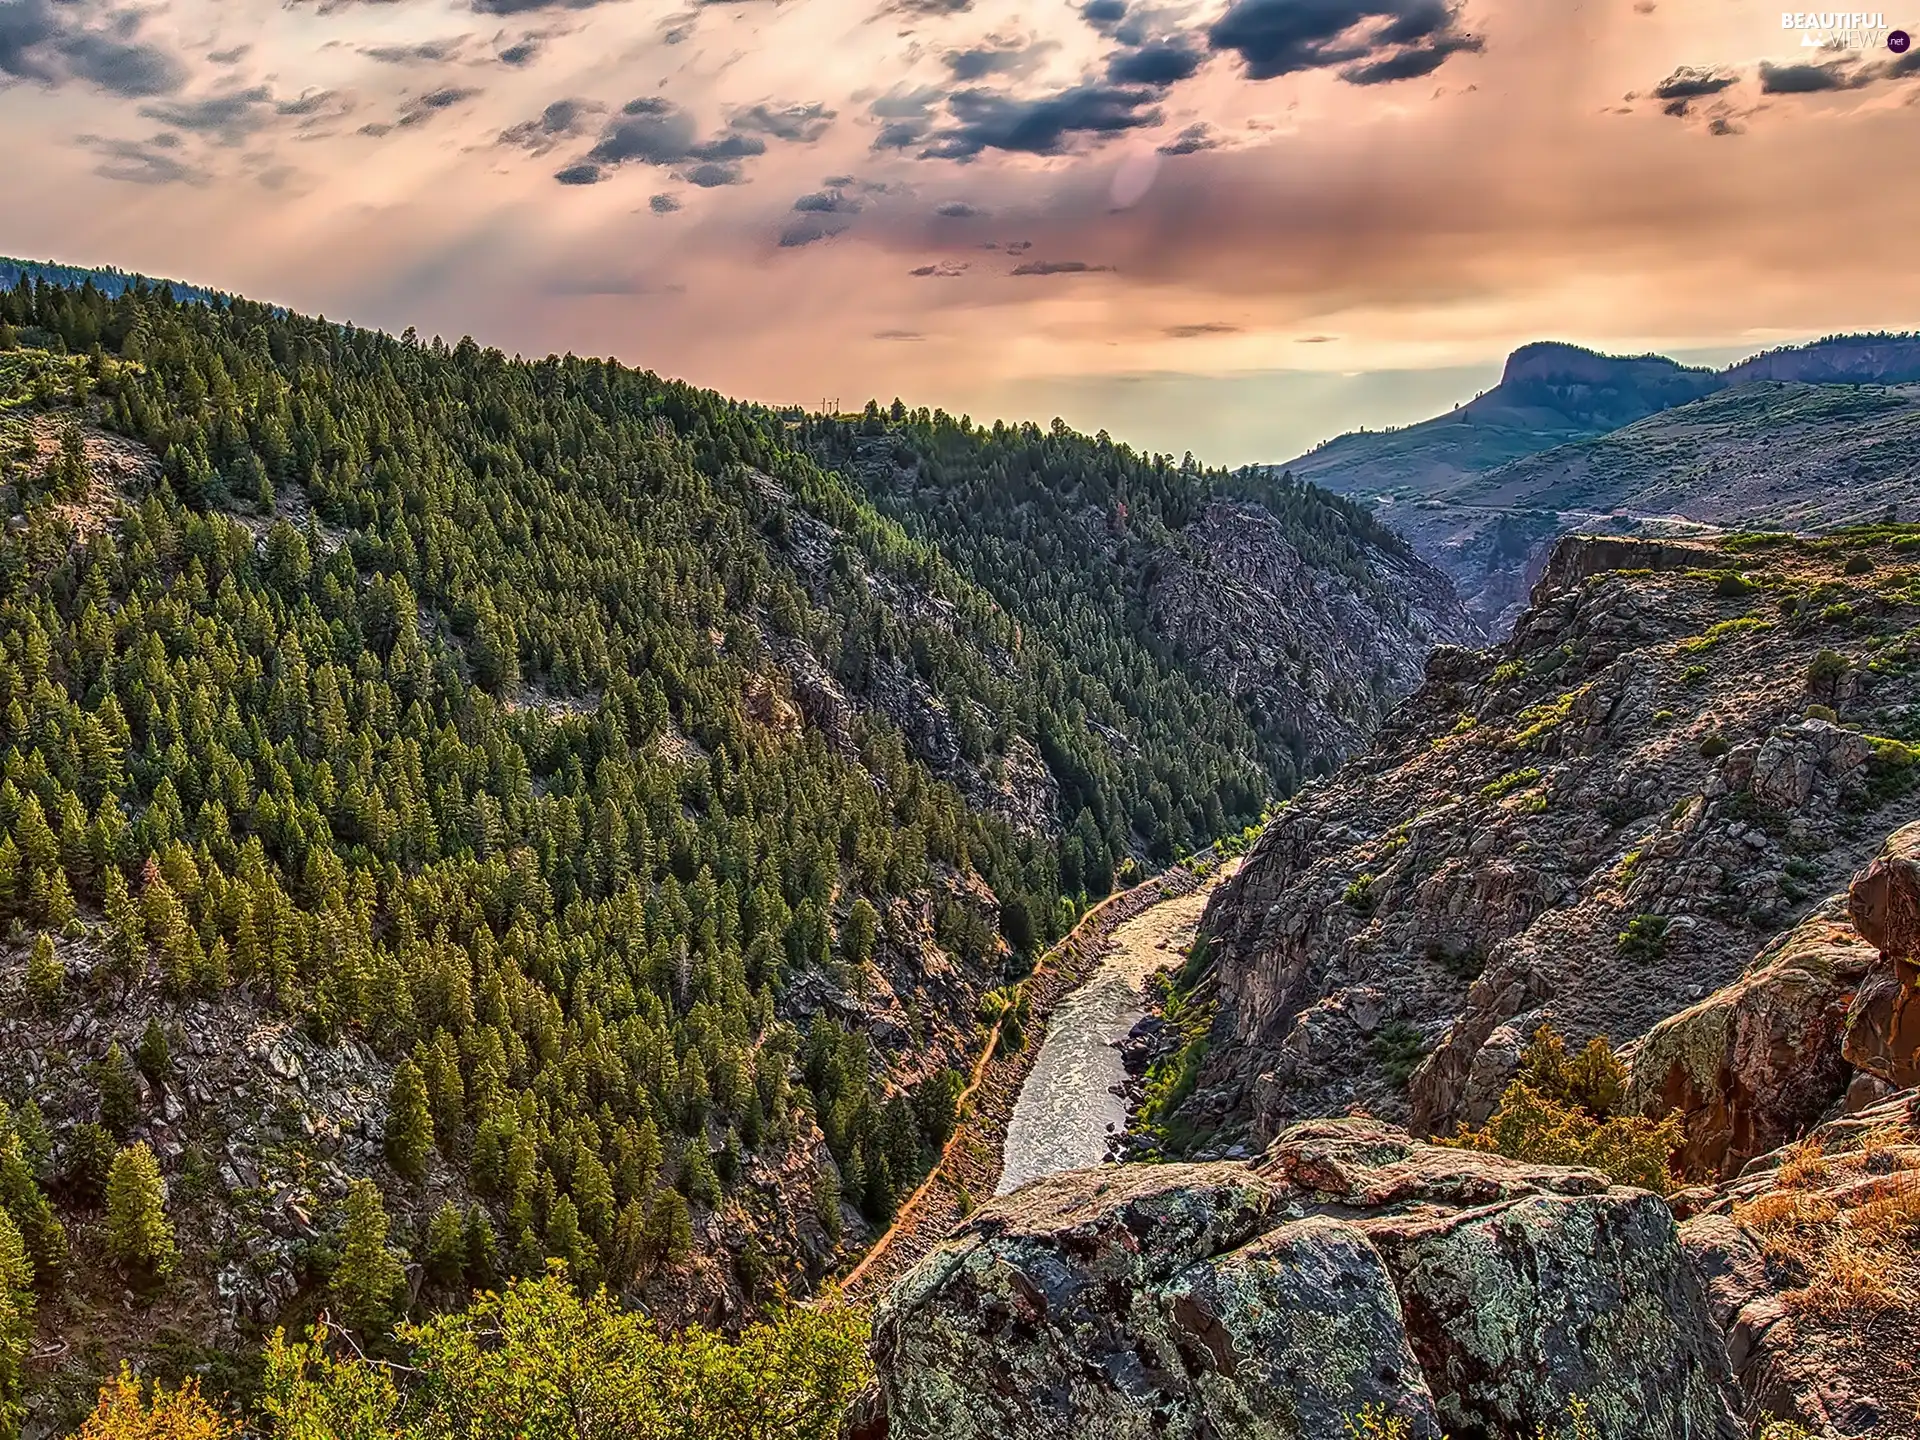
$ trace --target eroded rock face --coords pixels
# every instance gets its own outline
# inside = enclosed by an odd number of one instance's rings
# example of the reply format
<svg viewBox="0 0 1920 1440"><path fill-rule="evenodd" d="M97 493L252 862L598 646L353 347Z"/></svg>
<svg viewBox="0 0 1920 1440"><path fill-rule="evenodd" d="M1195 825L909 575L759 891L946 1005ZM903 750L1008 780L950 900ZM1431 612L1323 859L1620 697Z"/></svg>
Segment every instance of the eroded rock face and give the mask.
<svg viewBox="0 0 1920 1440"><path fill-rule="evenodd" d="M1849 1012L1862 981L1880 962L1879 953L1846 922L1844 897L1836 896L1821 910L1765 948L1737 981L1653 1028L1637 1048L1631 1066L1626 1104L1635 1112L1656 1117L1677 1109L1683 1117L1686 1139L1677 1161L1682 1174L1709 1179L1731 1176L1747 1161L1800 1136L1843 1096L1852 1072L1841 1050Z"/></svg>
<svg viewBox="0 0 1920 1440"><path fill-rule="evenodd" d="M876 1315L874 1352L880 1383L864 1432L897 1440L1161 1440L1347 1440L1346 1421L1371 1405L1402 1418L1418 1440L1444 1433L1526 1438L1563 1421L1578 1394L1607 1440L1736 1438L1726 1365L1701 1288L1682 1256L1672 1214L1656 1196L1613 1186L1592 1171L1535 1166L1422 1144L1379 1122L1346 1119L1295 1126L1256 1164L1126 1166L1052 1176L987 1206L896 1286Z"/></svg>
<svg viewBox="0 0 1920 1440"><path fill-rule="evenodd" d="M1896 830L1880 853L1850 887L1849 908L1855 929L1881 951L1886 965L1859 988L1847 1019L1844 1043L1845 1059L1869 1074L1900 1088L1920 1084L1920 963L1915 960L1920 947L1920 823Z"/></svg>

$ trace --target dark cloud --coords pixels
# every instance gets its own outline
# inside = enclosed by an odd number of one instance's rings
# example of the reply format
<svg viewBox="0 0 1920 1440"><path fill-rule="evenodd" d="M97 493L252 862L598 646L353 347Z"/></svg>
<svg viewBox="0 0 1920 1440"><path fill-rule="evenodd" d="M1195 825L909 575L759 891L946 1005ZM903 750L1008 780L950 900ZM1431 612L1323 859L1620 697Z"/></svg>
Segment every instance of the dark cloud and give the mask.
<svg viewBox="0 0 1920 1440"><path fill-rule="evenodd" d="M250 44L242 44L232 48L208 53L208 60L212 63L220 65L232 65L237 63L248 55L252 48Z"/></svg>
<svg viewBox="0 0 1920 1440"><path fill-rule="evenodd" d="M1077 260L1060 261L1034 261L1023 263L1010 272L1013 276L1046 276L1103 272L1110 271L1115 267L1103 264L1093 264Z"/></svg>
<svg viewBox="0 0 1920 1440"><path fill-rule="evenodd" d="M862 202L837 190L829 190L802 195L792 205L793 211L812 214L857 214L864 208Z"/></svg>
<svg viewBox="0 0 1920 1440"><path fill-rule="evenodd" d="M680 200L671 193L656 193L649 198L649 209L656 215L672 214L683 209Z"/></svg>
<svg viewBox="0 0 1920 1440"><path fill-rule="evenodd" d="M1303 344L1322 344L1335 342L1339 337L1331 335L1318 334L1301 337L1297 337L1294 343Z"/></svg>
<svg viewBox="0 0 1920 1440"><path fill-rule="evenodd" d="M405 45L393 45L361 47L357 53L381 63L402 66L446 63L456 58L469 38L464 36Z"/></svg>
<svg viewBox="0 0 1920 1440"><path fill-rule="evenodd" d="M545 155L563 141L581 135L584 120L605 113L605 107L594 102L572 99L561 99L547 106L540 116L520 123L502 132L495 143L525 149L533 155Z"/></svg>
<svg viewBox="0 0 1920 1440"><path fill-rule="evenodd" d="M1031 74L1043 64L1048 53L1058 48L1057 41L990 41L969 49L949 51L942 57L952 77L959 82L971 82L998 76L1019 78Z"/></svg>
<svg viewBox="0 0 1920 1440"><path fill-rule="evenodd" d="M544 46L542 37L528 36L496 53L496 58L499 62L512 67L524 67L537 58Z"/></svg>
<svg viewBox="0 0 1920 1440"><path fill-rule="evenodd" d="M1716 117L1709 122L1709 133L1715 136L1737 135L1744 133L1744 127L1728 117Z"/></svg>
<svg viewBox="0 0 1920 1440"><path fill-rule="evenodd" d="M733 113L728 120L729 127L737 132L763 135L786 142L810 143L819 139L831 126L837 112L818 102L775 107L765 104L759 104Z"/></svg>
<svg viewBox="0 0 1920 1440"><path fill-rule="evenodd" d="M1105 31L1120 23L1126 16L1128 7L1125 0L1086 0L1078 13L1094 28Z"/></svg>
<svg viewBox="0 0 1920 1440"><path fill-rule="evenodd" d="M471 0L470 8L477 13L504 16L526 14L548 10L574 10L591 8L609 0ZM384 0L374 0L374 3L384 3Z"/></svg>
<svg viewBox="0 0 1920 1440"><path fill-rule="evenodd" d="M1232 324L1217 322L1204 322L1167 327L1162 333L1171 338L1194 338L1211 335L1239 333L1242 327Z"/></svg>
<svg viewBox="0 0 1920 1440"><path fill-rule="evenodd" d="M1207 32L1211 48L1239 53L1248 79L1261 80L1312 69L1340 67L1339 76L1350 84L1368 85L1430 74L1452 54L1480 50L1483 42L1461 30L1459 0L1235 0Z"/></svg>
<svg viewBox="0 0 1920 1440"><path fill-rule="evenodd" d="M139 114L175 129L210 136L227 145L237 145L268 124L275 111L271 104L271 90L261 85L195 100L154 102L139 106Z"/></svg>
<svg viewBox="0 0 1920 1440"><path fill-rule="evenodd" d="M913 268L908 273L911 277L922 278L954 278L964 274L969 267L968 262L950 260Z"/></svg>
<svg viewBox="0 0 1920 1440"><path fill-rule="evenodd" d="M971 10L972 0L894 0L891 8L896 11L919 16L930 17L951 16Z"/></svg>
<svg viewBox="0 0 1920 1440"><path fill-rule="evenodd" d="M138 39L143 16L135 11L105 12L73 0L8 0L0 5L0 76L57 86L76 79L111 93L133 99L175 93L188 76L183 63L167 49Z"/></svg>
<svg viewBox="0 0 1920 1440"><path fill-rule="evenodd" d="M937 128L926 122L920 134L900 144L924 143L921 157L969 161L989 149L1046 156L1066 152L1085 136L1104 137L1160 123L1157 90L1086 83L1052 95L1024 98L978 89L961 90L947 98L948 123ZM873 148L898 148L884 129Z"/></svg>
<svg viewBox="0 0 1920 1440"><path fill-rule="evenodd" d="M1712 69L1680 66L1652 91L1654 98L1665 101L1698 99L1715 95L1739 82L1735 73Z"/></svg>
<svg viewBox="0 0 1920 1440"><path fill-rule="evenodd" d="M459 105L481 93L478 89L462 87L445 87L425 93L411 100L403 107L396 124L403 127L418 126L444 111Z"/></svg>
<svg viewBox="0 0 1920 1440"><path fill-rule="evenodd" d="M1107 76L1115 84L1128 85L1166 86L1191 77L1199 68L1204 57L1181 39L1151 42L1138 48L1117 53L1109 61Z"/></svg>
<svg viewBox="0 0 1920 1440"><path fill-rule="evenodd" d="M937 205L934 212L937 217L952 219L982 218L986 212L964 201L948 201Z"/></svg>
<svg viewBox="0 0 1920 1440"><path fill-rule="evenodd" d="M605 130L588 157L601 164L616 165L631 161L658 166L673 165L687 159L698 129L692 115L656 97L630 101Z"/></svg>
<svg viewBox="0 0 1920 1440"><path fill-rule="evenodd" d="M592 185L600 182L604 177L603 167L591 162L581 162L563 168L555 173L554 179L563 185L576 186Z"/></svg>
<svg viewBox="0 0 1920 1440"><path fill-rule="evenodd" d="M732 162L709 162L696 165L685 172L683 178L689 183L702 188L716 188L743 183L743 175L740 165Z"/></svg>
<svg viewBox="0 0 1920 1440"><path fill-rule="evenodd" d="M1759 68L1762 92L1766 94L1802 94L1858 88L1878 77L1870 66L1865 70L1856 70L1851 61L1839 61L1827 64L1802 63L1779 66L1763 61Z"/></svg>
<svg viewBox="0 0 1920 1440"><path fill-rule="evenodd" d="M778 241L779 248L800 248L841 234L847 227L843 225L830 225L810 216L790 222L780 233Z"/></svg>
<svg viewBox="0 0 1920 1440"><path fill-rule="evenodd" d="M1159 153L1169 156L1185 155L1218 148L1221 142L1213 133L1207 122L1196 122L1187 126L1171 141L1158 147Z"/></svg>
<svg viewBox="0 0 1920 1440"><path fill-rule="evenodd" d="M100 157L94 173L108 179L139 185L200 184L208 178L207 173L187 164L169 151L178 147L152 142L142 143L82 134L77 139L79 143L95 151Z"/></svg>
<svg viewBox="0 0 1920 1440"><path fill-rule="evenodd" d="M319 115L328 110L339 98L335 92L330 90L311 90L292 100L276 102L274 109L277 115L285 117L307 118ZM351 107L342 103L339 108L343 111Z"/></svg>
<svg viewBox="0 0 1920 1440"><path fill-rule="evenodd" d="M885 341L912 342L923 341L926 337L920 332L898 329L888 329L875 332L873 339Z"/></svg>

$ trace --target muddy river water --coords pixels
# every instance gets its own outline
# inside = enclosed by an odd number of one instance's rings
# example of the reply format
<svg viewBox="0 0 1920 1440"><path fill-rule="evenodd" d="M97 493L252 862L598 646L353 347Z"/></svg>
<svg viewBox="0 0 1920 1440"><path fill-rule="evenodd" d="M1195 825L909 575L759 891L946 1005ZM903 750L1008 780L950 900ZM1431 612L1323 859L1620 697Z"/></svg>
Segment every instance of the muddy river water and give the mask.
<svg viewBox="0 0 1920 1440"><path fill-rule="evenodd" d="M1212 887L1211 883L1197 892L1169 900L1117 927L1105 959L1089 979L1057 1004L1035 1065L1021 1088L1005 1141L1001 1179L996 1193L1004 1194L1045 1175L1102 1163L1110 1135L1126 1125L1126 1103L1111 1091L1126 1078L1117 1044L1142 1016L1142 990L1152 972L1179 964L1192 940Z"/></svg>

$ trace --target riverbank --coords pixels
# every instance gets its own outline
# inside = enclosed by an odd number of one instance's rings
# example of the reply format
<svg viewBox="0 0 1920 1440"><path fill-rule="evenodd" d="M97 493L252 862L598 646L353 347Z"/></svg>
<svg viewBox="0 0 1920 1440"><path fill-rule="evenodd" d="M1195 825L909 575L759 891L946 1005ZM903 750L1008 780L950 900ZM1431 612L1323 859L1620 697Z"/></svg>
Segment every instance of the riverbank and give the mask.
<svg viewBox="0 0 1920 1440"><path fill-rule="evenodd" d="M1220 873L1213 863L1199 871L1182 864L1101 902L1046 954L1024 984L1029 1004L1026 1044L1018 1051L1002 1052L993 1040L977 1065L963 1100L962 1118L933 1172L899 1207L893 1223L842 1282L844 1294L856 1300L877 1298L960 1222L969 1210L993 1197L1000 1177L1004 1144L1022 1086L1039 1058L1049 1021L1061 1000L1095 973L1120 927L1166 902L1193 895L1212 884Z"/></svg>

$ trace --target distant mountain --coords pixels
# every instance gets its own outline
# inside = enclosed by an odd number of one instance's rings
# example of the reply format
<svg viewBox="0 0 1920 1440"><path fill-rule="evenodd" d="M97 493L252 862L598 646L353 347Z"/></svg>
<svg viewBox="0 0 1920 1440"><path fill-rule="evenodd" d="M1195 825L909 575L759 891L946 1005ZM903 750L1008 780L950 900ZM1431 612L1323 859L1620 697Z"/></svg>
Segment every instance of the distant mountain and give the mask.
<svg viewBox="0 0 1920 1440"><path fill-rule="evenodd" d="M1920 334L1831 336L1813 344L1767 352L1717 372L1654 355L1616 358L1555 341L1525 345L1510 355L1499 385L1444 415L1393 431L1347 433L1280 467L1298 479L1373 504L1377 514L1452 578L1471 614L1497 635L1513 622L1553 537L1569 529L1695 531L1752 524L1811 525L1855 519L1903 502L1913 474L1910 385L1920 380Z"/></svg>

